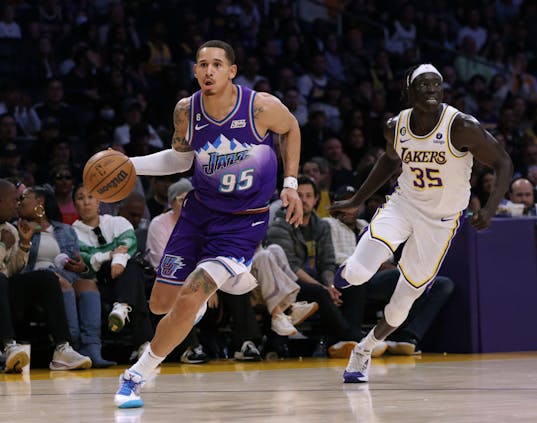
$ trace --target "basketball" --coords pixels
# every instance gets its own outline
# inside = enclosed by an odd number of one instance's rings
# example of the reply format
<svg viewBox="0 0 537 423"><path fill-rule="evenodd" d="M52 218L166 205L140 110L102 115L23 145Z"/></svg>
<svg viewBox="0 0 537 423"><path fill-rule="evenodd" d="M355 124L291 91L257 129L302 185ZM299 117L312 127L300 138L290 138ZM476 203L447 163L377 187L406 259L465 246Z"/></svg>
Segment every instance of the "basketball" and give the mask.
<svg viewBox="0 0 537 423"><path fill-rule="evenodd" d="M90 158L84 166L83 175L83 183L87 190L95 197L101 201L111 203L119 201L127 197L134 187L136 180L136 173L133 164L127 156L120 152L109 149L97 153Z"/></svg>

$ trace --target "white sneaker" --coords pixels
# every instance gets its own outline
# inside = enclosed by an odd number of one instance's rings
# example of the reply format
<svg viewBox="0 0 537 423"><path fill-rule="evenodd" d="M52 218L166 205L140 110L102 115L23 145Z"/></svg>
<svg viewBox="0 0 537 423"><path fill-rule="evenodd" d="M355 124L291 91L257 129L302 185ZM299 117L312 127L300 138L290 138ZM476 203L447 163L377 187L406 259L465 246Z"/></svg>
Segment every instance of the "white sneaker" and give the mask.
<svg viewBox="0 0 537 423"><path fill-rule="evenodd" d="M315 313L318 309L318 303L314 302L309 303L305 301L297 302L293 303L291 307L291 323L295 326L300 324L310 316Z"/></svg>
<svg viewBox="0 0 537 423"><path fill-rule="evenodd" d="M115 395L114 400L117 407L121 409L126 408L136 408L143 407L144 403L140 395L140 390L144 382L143 377L138 373L128 369L119 377L119 388Z"/></svg>
<svg viewBox="0 0 537 423"><path fill-rule="evenodd" d="M291 321L291 317L283 313L279 313L272 317L271 328L274 332L281 336L288 336L297 334L297 329L293 325Z"/></svg>
<svg viewBox="0 0 537 423"><path fill-rule="evenodd" d="M383 355L389 347L388 342L384 341L379 341L372 350L371 353L371 357L375 358Z"/></svg>
<svg viewBox="0 0 537 423"><path fill-rule="evenodd" d="M118 332L122 330L125 324L125 320L129 321L128 314L132 309L128 304L115 302L113 308L109 315L108 319L108 323L109 329L113 332Z"/></svg>
<svg viewBox="0 0 537 423"><path fill-rule="evenodd" d="M343 378L345 383L361 383L368 382L368 375L371 362L371 353L364 350L357 345L352 352L347 366L344 372Z"/></svg>
<svg viewBox="0 0 537 423"><path fill-rule="evenodd" d="M20 344L14 342L6 346L5 351L5 355L6 359L5 364L5 373L21 373L23 367L29 364L30 358L28 354Z"/></svg>
<svg viewBox="0 0 537 423"><path fill-rule="evenodd" d="M88 369L92 366L92 362L90 358L82 355L77 352L67 342L57 346L53 354L52 360L49 366L50 370L65 370Z"/></svg>

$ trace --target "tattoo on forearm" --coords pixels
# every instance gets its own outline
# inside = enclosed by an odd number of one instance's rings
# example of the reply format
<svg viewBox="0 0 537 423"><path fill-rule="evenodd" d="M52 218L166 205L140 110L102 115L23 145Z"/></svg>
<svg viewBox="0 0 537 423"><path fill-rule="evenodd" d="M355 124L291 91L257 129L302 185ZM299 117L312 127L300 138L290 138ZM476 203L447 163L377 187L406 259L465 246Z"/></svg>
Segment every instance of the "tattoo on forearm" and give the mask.
<svg viewBox="0 0 537 423"><path fill-rule="evenodd" d="M207 275L205 271L200 269L195 271L192 275L193 278L189 286L192 292L196 292L202 289L205 294L209 294L215 290L216 286L213 280Z"/></svg>

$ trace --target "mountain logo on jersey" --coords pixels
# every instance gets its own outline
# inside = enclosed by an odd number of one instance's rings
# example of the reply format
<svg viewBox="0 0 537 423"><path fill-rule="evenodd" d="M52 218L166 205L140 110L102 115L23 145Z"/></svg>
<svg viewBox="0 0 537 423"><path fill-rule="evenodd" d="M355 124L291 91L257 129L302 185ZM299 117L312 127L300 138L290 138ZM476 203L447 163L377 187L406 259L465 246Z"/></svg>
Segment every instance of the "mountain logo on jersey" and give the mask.
<svg viewBox="0 0 537 423"><path fill-rule="evenodd" d="M421 151L409 150L408 148L402 147L401 160L405 163L431 163L435 162L440 165L442 165L446 163L445 151Z"/></svg>
<svg viewBox="0 0 537 423"><path fill-rule="evenodd" d="M250 144L239 142L235 139L230 140L222 134L217 137L216 141L206 143L205 145L196 152L200 163L206 163L202 165L203 170L206 175L211 175L220 170L227 168L243 161L248 157L250 150L253 146Z"/></svg>

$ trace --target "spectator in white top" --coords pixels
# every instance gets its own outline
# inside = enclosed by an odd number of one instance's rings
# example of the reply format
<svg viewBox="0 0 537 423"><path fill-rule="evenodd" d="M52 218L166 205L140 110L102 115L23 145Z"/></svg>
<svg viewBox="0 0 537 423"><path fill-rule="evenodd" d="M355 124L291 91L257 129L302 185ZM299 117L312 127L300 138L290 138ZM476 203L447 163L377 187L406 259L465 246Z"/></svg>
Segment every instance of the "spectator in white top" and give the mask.
<svg viewBox="0 0 537 423"><path fill-rule="evenodd" d="M17 22L14 21L15 15L15 10L12 5L6 4L3 9L2 13L2 17L0 21L0 39L20 39L22 36L20 27Z"/></svg>
<svg viewBox="0 0 537 423"><path fill-rule="evenodd" d="M477 52L481 51L486 42L488 33L486 29L479 25L480 21L480 13L478 9L473 9L469 12L467 25L461 28L458 33L457 38L457 44L461 45L465 37L470 36L475 42Z"/></svg>

